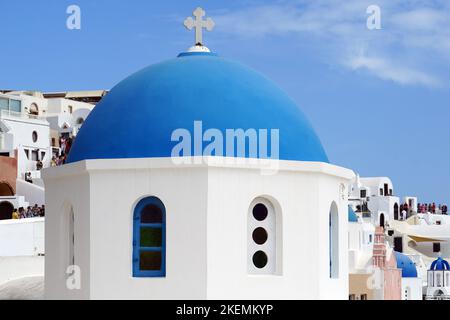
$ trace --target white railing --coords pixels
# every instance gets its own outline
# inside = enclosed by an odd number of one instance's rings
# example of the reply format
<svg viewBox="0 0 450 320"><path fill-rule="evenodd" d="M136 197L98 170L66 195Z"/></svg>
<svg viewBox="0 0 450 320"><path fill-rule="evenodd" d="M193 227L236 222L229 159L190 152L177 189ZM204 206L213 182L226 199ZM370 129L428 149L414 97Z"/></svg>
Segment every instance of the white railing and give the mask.
<svg viewBox="0 0 450 320"><path fill-rule="evenodd" d="M12 117L24 119L30 119L41 120L45 120L45 118L34 115L19 112L8 110L1 110L0 114L0 118L3 117Z"/></svg>

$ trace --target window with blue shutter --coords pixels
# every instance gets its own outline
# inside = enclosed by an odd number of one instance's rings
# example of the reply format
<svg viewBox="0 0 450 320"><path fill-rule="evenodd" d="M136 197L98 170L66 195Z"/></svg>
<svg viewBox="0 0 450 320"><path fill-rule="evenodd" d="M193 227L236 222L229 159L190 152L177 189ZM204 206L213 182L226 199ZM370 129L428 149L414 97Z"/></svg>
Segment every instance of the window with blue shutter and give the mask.
<svg viewBox="0 0 450 320"><path fill-rule="evenodd" d="M166 224L165 215L165 207L161 200L156 197L149 197L141 200L136 206L133 217L133 277L165 277L165 263L166 259L165 244Z"/></svg>

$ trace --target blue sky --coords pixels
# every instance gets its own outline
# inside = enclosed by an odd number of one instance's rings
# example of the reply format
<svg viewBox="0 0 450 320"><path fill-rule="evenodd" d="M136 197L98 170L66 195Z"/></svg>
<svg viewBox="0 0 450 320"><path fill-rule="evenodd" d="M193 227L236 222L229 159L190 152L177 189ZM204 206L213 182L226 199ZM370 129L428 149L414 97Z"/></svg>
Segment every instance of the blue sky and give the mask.
<svg viewBox="0 0 450 320"><path fill-rule="evenodd" d="M19 0L1 2L2 18L0 22L2 37L0 89L33 89L43 91L109 89L123 78L147 65L173 57L193 44L194 34L184 29L182 22L199 5L216 21L216 29L204 36L206 45L219 54L251 66L269 77L290 94L313 123L332 162L352 169L364 176L391 176L398 195L418 195L420 201L450 203L450 2L445 0L349 0L345 1L329 0L256 1L252 0L180 1L116 0L30 1ZM67 30L66 25L66 9L71 3L81 7L81 30ZM366 26L366 7L376 3L381 9L381 30L368 30Z"/></svg>

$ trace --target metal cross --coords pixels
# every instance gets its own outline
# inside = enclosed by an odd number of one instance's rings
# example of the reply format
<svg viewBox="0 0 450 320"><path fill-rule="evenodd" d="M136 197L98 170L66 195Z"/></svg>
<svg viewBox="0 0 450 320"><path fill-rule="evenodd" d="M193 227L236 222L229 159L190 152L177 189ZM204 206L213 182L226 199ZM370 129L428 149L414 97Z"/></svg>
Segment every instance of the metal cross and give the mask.
<svg viewBox="0 0 450 320"><path fill-rule="evenodd" d="M212 31L215 25L214 21L210 18L208 18L205 20L201 19L205 16L206 13L202 8L198 7L193 13L195 20L191 17L186 18L184 22L184 26L189 30L191 30L195 27L195 36L196 40L195 44L198 45L203 45L202 32L204 27L208 31Z"/></svg>

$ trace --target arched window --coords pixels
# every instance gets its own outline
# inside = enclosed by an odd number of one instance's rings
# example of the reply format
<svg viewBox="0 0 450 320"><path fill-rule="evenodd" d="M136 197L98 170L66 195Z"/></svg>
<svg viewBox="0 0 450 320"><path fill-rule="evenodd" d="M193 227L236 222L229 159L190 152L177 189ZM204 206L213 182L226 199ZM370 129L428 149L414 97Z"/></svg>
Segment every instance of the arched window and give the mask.
<svg viewBox="0 0 450 320"><path fill-rule="evenodd" d="M277 235L276 216L274 207L271 202L264 198L257 198L251 203L248 214L248 273L253 274L275 274L277 269L277 242L276 244Z"/></svg>
<svg viewBox="0 0 450 320"><path fill-rule="evenodd" d="M433 287L434 285L434 273L432 271L428 271L428 286Z"/></svg>
<svg viewBox="0 0 450 320"><path fill-rule="evenodd" d="M15 193L13 188L8 182L0 181L0 197L7 196L5 197L14 196Z"/></svg>
<svg viewBox="0 0 450 320"><path fill-rule="evenodd" d="M161 200L155 197L148 197L139 201L134 210L133 223L133 254L132 261L134 277L165 277L165 238L166 228L165 207Z"/></svg>
<svg viewBox="0 0 450 320"><path fill-rule="evenodd" d="M385 217L384 213L381 213L379 217L379 226L384 228L385 226Z"/></svg>
<svg viewBox="0 0 450 320"><path fill-rule="evenodd" d="M35 116L39 115L39 109L36 103L32 103L29 110L29 114L33 115L37 115Z"/></svg>
<svg viewBox="0 0 450 320"><path fill-rule="evenodd" d="M75 221L73 208L70 208L69 214L68 217L68 253L69 265L75 265L75 234L74 227Z"/></svg>
<svg viewBox="0 0 450 320"><path fill-rule="evenodd" d="M330 266L329 270L329 274L330 278L339 278L339 237L338 210L337 206L335 202L333 202L330 209L329 216L329 266Z"/></svg>
<svg viewBox="0 0 450 320"><path fill-rule="evenodd" d="M394 220L399 220L399 207L397 203L395 203L394 206Z"/></svg>
<svg viewBox="0 0 450 320"><path fill-rule="evenodd" d="M435 284L436 282L436 287L441 287L442 285L442 280L441 276L442 277L440 272L435 272L436 281Z"/></svg>
<svg viewBox="0 0 450 320"><path fill-rule="evenodd" d="M32 134L32 139L33 143L36 143L38 139L38 133L35 131L33 131Z"/></svg>

